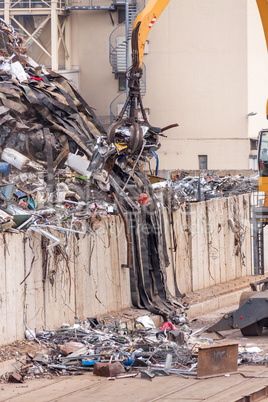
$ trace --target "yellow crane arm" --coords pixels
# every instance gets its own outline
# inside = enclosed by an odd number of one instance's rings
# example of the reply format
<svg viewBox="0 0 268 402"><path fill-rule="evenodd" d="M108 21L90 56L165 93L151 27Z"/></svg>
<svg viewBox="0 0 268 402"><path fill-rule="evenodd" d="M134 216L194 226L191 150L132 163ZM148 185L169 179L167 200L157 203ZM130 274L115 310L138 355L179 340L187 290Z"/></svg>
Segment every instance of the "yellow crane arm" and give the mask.
<svg viewBox="0 0 268 402"><path fill-rule="evenodd" d="M146 6L142 12L138 16L133 24L131 44L132 42L132 55L134 68L141 68L143 59L145 45L147 37L152 27L161 14L168 4L170 0L149 0Z"/></svg>
<svg viewBox="0 0 268 402"><path fill-rule="evenodd" d="M256 1L259 11L262 23L266 41L267 48L268 50L268 4L267 0L256 0Z"/></svg>
<svg viewBox="0 0 268 402"><path fill-rule="evenodd" d="M268 50L268 1L266 0L256 0L256 1L259 11L263 27L263 29L266 41L267 48ZM266 114L268 120L268 102L267 100L266 107Z"/></svg>

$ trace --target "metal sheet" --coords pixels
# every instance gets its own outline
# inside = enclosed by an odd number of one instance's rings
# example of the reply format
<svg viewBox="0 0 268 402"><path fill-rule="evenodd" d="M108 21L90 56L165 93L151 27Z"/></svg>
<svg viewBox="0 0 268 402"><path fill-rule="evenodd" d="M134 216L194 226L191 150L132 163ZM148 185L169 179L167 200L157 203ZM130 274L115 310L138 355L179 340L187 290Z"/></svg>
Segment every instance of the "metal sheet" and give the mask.
<svg viewBox="0 0 268 402"><path fill-rule="evenodd" d="M221 374L229 373L237 371L238 349L238 343L231 344L221 344L217 345L200 347L198 352L198 356L197 377L204 377Z"/></svg>

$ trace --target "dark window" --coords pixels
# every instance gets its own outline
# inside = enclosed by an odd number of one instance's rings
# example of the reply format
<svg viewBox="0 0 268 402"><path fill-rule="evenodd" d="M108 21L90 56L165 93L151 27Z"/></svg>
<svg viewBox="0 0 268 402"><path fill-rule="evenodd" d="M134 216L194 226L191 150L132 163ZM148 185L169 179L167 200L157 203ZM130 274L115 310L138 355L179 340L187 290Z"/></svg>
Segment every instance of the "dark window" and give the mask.
<svg viewBox="0 0 268 402"><path fill-rule="evenodd" d="M118 24L120 24L124 22L125 22L125 7L119 7L118 10Z"/></svg>
<svg viewBox="0 0 268 402"><path fill-rule="evenodd" d="M118 75L119 91L121 92L126 90L126 79L125 74L120 74Z"/></svg>
<svg viewBox="0 0 268 402"><path fill-rule="evenodd" d="M207 155L200 155L198 156L199 160L199 168L200 170L207 169Z"/></svg>
<svg viewBox="0 0 268 402"><path fill-rule="evenodd" d="M267 161L268 163L268 131L263 131L260 133L262 133L260 141L260 152L259 159L263 161Z"/></svg>
<svg viewBox="0 0 268 402"><path fill-rule="evenodd" d="M258 140L256 139L250 139L250 150L257 150L258 148Z"/></svg>

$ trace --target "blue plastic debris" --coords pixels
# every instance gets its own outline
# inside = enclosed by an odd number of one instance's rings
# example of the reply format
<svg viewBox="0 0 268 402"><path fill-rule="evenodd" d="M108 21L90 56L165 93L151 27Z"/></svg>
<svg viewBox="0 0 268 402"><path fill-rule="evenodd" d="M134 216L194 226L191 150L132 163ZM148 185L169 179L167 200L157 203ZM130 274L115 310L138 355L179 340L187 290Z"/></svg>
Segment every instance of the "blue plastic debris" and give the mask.
<svg viewBox="0 0 268 402"><path fill-rule="evenodd" d="M95 362L99 362L99 360L82 360L82 365L85 366L91 366L93 367Z"/></svg>

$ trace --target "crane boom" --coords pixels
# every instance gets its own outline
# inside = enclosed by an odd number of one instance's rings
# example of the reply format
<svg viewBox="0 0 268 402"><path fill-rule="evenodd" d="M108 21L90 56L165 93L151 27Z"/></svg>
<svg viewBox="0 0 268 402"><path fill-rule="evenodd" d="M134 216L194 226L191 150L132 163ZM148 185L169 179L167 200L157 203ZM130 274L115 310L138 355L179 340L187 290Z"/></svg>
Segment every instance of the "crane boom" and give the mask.
<svg viewBox="0 0 268 402"><path fill-rule="evenodd" d="M171 0L150 0L147 4L143 11L138 15L133 25L132 32L132 37L131 41L132 45L132 64L133 68L141 68L143 59L145 45L147 37L152 27L168 4Z"/></svg>
<svg viewBox="0 0 268 402"><path fill-rule="evenodd" d="M256 0L256 1L259 11L263 27L263 29L266 41L267 49L268 47L268 4L267 0Z"/></svg>

